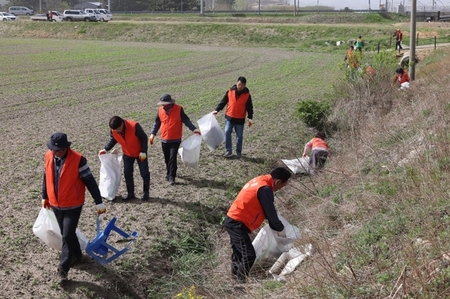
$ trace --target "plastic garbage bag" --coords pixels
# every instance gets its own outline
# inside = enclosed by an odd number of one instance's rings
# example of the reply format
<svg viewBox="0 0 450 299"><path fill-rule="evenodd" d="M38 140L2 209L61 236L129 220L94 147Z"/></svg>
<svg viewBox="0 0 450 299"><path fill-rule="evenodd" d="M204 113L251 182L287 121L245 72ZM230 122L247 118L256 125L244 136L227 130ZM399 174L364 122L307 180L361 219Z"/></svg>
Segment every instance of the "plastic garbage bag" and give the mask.
<svg viewBox="0 0 450 299"><path fill-rule="evenodd" d="M109 153L105 153L107 154L98 155L99 159L101 162L100 173L99 186L100 192L102 197L112 201L115 198L121 182L121 167L122 155L115 154Z"/></svg>
<svg viewBox="0 0 450 299"><path fill-rule="evenodd" d="M291 225L285 218L279 215L278 217L283 224L285 228L287 238L278 237L276 233L272 230L267 223L263 228L262 227L255 238L252 243L256 253L256 263L265 259L270 258L278 258L281 253L289 251L293 246L293 242L301 236L300 230L296 227Z"/></svg>
<svg viewBox="0 0 450 299"><path fill-rule="evenodd" d="M225 136L224 132L217 121L213 113L207 114L200 118L197 122L199 126L199 129L204 140L208 147L211 152L218 148L225 140Z"/></svg>
<svg viewBox="0 0 450 299"><path fill-rule="evenodd" d="M282 159L281 161L295 174L299 173L303 173L305 174L310 173L311 169L309 162L310 162L310 159L307 155L306 157L302 157L290 160L286 160Z"/></svg>
<svg viewBox="0 0 450 299"><path fill-rule="evenodd" d="M54 213L53 210L49 209L41 208L38 216L33 226L33 233L47 245L52 248L58 250L62 250L62 238L59 226ZM81 250L85 250L87 245L89 241L77 227L76 232L80 245Z"/></svg>
<svg viewBox="0 0 450 299"><path fill-rule="evenodd" d="M196 169L198 168L198 166L200 155L200 148L202 140L202 136L195 134L194 134L182 142L179 149L178 148L178 153L180 154L182 161L184 165L192 167Z"/></svg>
<svg viewBox="0 0 450 299"><path fill-rule="evenodd" d="M312 255L312 244L306 244L300 248L296 247L291 248L288 252L283 252L278 259L273 265L269 271L270 274L272 274L273 278L278 281L284 281L286 280L285 276L293 272L300 263L308 256ZM283 266L283 268L279 275L277 274Z"/></svg>

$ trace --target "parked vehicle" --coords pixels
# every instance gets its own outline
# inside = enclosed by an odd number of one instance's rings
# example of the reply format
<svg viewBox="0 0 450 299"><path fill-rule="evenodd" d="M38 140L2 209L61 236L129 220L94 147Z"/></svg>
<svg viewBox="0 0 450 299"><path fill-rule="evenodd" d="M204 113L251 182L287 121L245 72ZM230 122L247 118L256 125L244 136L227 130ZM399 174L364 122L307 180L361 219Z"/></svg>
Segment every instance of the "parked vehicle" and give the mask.
<svg viewBox="0 0 450 299"><path fill-rule="evenodd" d="M33 21L48 21L47 18L47 14L37 14L29 18ZM63 15L57 11L52 11L53 15L52 18L52 22L59 22L63 21Z"/></svg>
<svg viewBox="0 0 450 299"><path fill-rule="evenodd" d="M18 18L18 17L12 14L5 12L0 12L0 21L6 21L17 20Z"/></svg>
<svg viewBox="0 0 450 299"><path fill-rule="evenodd" d="M70 22L73 21L86 21L84 22L96 21L96 20L95 16L91 16L85 12L81 10L64 10L63 15L63 20L66 21Z"/></svg>
<svg viewBox="0 0 450 299"><path fill-rule="evenodd" d="M108 20L113 20L113 17L110 11L106 9L97 9L99 12L100 10L100 12L105 14Z"/></svg>
<svg viewBox="0 0 450 299"><path fill-rule="evenodd" d="M86 7L85 12L92 14L95 14L97 16L98 20L104 22L108 22L111 18L106 14L99 9L95 9L87 8Z"/></svg>
<svg viewBox="0 0 450 299"><path fill-rule="evenodd" d="M97 10L93 9L85 9L85 11L84 12L88 14L92 17L94 17L97 22L101 21L101 16L99 12Z"/></svg>
<svg viewBox="0 0 450 299"><path fill-rule="evenodd" d="M34 11L26 7L22 6L10 6L8 10L9 13L17 16L20 15L25 15L30 16L34 14Z"/></svg>

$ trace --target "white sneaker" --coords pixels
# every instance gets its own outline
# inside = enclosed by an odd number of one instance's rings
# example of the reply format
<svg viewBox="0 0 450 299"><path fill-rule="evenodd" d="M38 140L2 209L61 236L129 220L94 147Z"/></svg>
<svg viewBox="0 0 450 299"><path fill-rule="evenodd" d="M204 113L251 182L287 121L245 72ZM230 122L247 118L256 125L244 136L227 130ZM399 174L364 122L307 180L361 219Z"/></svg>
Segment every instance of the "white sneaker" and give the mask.
<svg viewBox="0 0 450 299"><path fill-rule="evenodd" d="M232 152L226 152L223 156L227 158L233 157L234 156Z"/></svg>

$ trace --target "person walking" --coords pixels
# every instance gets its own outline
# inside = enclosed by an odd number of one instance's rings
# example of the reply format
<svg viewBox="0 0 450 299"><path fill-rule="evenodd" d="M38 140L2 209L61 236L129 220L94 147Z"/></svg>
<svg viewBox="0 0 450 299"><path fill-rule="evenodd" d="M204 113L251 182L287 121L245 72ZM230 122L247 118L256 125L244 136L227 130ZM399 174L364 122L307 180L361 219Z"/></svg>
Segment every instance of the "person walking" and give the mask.
<svg viewBox="0 0 450 299"><path fill-rule="evenodd" d="M236 153L238 158L242 157L243 135L246 114L248 118L248 127L251 127L253 123L253 107L251 95L248 88L246 86L246 77L239 77L236 84L231 87L225 94L223 98L214 110L213 112L214 116L226 106L225 117L225 143L226 151L223 156L227 158L233 157L231 135L234 127L236 137Z"/></svg>
<svg viewBox="0 0 450 299"><path fill-rule="evenodd" d="M101 214L106 212L98 186L92 174L85 157L70 148L71 142L68 141L66 134L59 132L51 134L50 141L46 143L49 150L45 155L44 162L44 171L42 187L42 207L53 210L57 220L62 236L62 249L57 273L61 284L68 279L68 272L73 265L82 261L82 254L77 236L76 231L83 206L85 202L85 192L86 186L89 191L96 204L95 208L97 213Z"/></svg>
<svg viewBox="0 0 450 299"><path fill-rule="evenodd" d="M397 68L395 72L395 73L391 86L394 86L397 82L400 86L401 91L402 90L410 88L410 79L408 73L402 68Z"/></svg>
<svg viewBox="0 0 450 299"><path fill-rule="evenodd" d="M396 37L396 50L400 50L404 49L402 47L402 40L403 34L400 29L397 29L397 30L394 34L393 36Z"/></svg>
<svg viewBox="0 0 450 299"><path fill-rule="evenodd" d="M355 46L355 50L362 52L363 43L362 36L358 36L357 40L356 38Z"/></svg>
<svg viewBox="0 0 450 299"><path fill-rule="evenodd" d="M271 229L275 231L279 237L286 237L286 232L284 226L278 217L274 204L274 193L286 186L291 176L290 170L279 166L270 172L272 173L259 176L254 178L244 185L229 209L224 221L224 227L229 235L232 249L231 264L231 272L234 279L238 282L245 282L256 259L256 253L251 240L248 234L259 228L266 218Z"/></svg>
<svg viewBox="0 0 450 299"><path fill-rule="evenodd" d="M150 174L147 157L148 143L148 138L146 134L139 123L135 121L123 119L118 116L114 116L109 119L110 134L110 138L103 150L99 150L99 155L105 154L110 150L118 143L121 145L123 153L124 171L125 183L126 181L127 196L122 199L125 200L129 200L135 198L135 189L133 173L134 171L134 161L137 161L139 169L143 182L143 193L141 200L149 200Z"/></svg>
<svg viewBox="0 0 450 299"><path fill-rule="evenodd" d="M160 105L149 138L149 144L153 145L155 136L159 130L161 130L160 134L162 149L164 156L166 168L166 179L170 185L174 185L178 167L177 166L177 155L182 139L182 124L184 124L195 134L201 135L200 131L196 128L184 111L183 107L175 103L175 99L166 93L161 96L157 105Z"/></svg>
<svg viewBox="0 0 450 299"><path fill-rule="evenodd" d="M329 147L326 141L325 142L326 137L324 132L322 131L316 133L314 137L310 141L306 143L302 157L306 157L308 152L310 152L310 162L311 167L310 174L314 174L315 170L318 170L324 167L326 161L329 155Z"/></svg>

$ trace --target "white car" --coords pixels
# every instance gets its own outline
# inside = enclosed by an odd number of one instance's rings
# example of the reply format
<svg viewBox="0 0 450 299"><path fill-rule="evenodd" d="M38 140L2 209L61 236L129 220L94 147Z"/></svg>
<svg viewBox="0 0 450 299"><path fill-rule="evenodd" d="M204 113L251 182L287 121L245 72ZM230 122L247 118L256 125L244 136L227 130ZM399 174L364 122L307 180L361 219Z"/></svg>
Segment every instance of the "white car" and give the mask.
<svg viewBox="0 0 450 299"><path fill-rule="evenodd" d="M6 21L17 20L18 18L18 17L12 14L5 12L0 12L0 20L2 21Z"/></svg>
<svg viewBox="0 0 450 299"><path fill-rule="evenodd" d="M101 13L102 13L106 15L106 17L105 21L113 20L113 16L112 16L111 12L106 9L96 9Z"/></svg>
<svg viewBox="0 0 450 299"><path fill-rule="evenodd" d="M108 22L111 18L101 10L99 9L86 8L85 11L87 13L95 16L97 21L106 22Z"/></svg>

